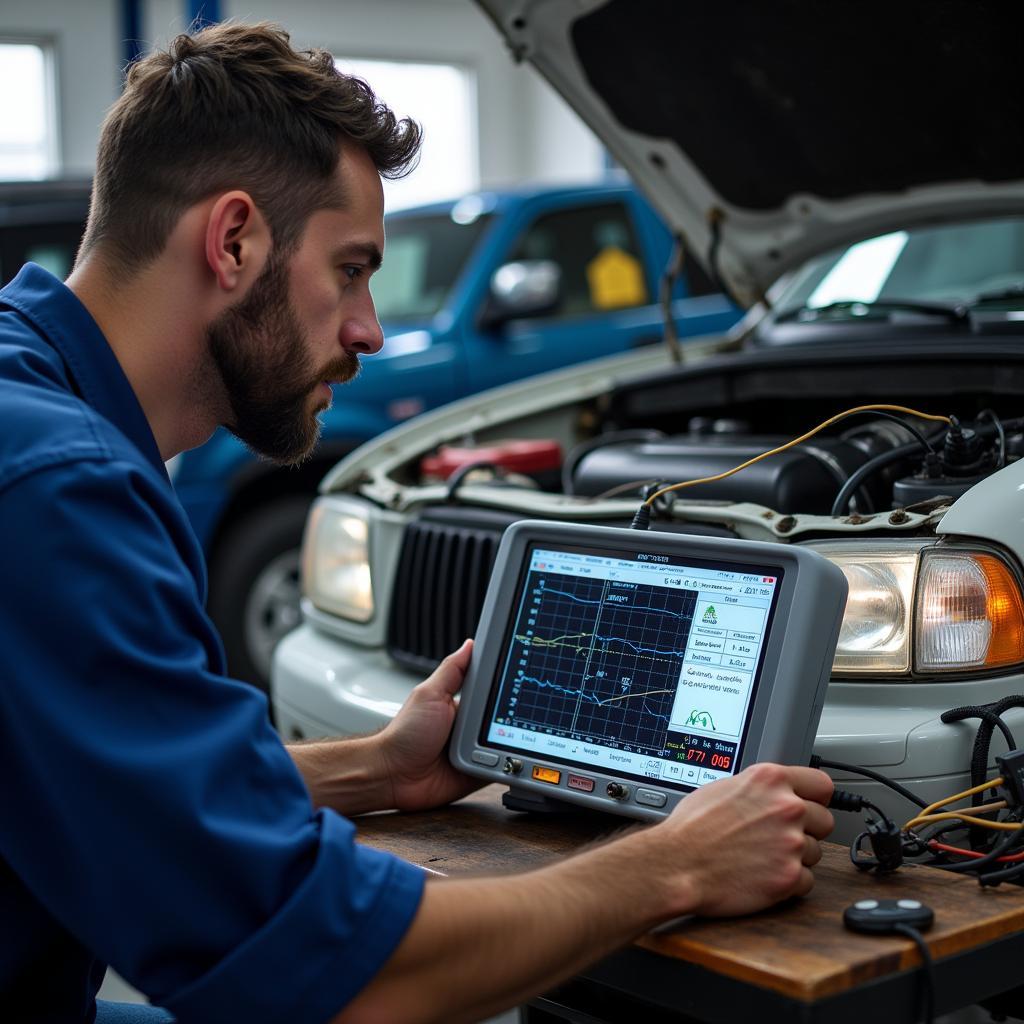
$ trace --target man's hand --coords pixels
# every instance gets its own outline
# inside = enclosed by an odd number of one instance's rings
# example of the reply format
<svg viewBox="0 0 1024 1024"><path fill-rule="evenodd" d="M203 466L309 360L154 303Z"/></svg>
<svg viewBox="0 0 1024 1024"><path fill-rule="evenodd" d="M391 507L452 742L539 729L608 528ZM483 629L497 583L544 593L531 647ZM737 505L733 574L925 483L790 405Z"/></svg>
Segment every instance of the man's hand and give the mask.
<svg viewBox="0 0 1024 1024"><path fill-rule="evenodd" d="M738 915L758 911L791 896L808 894L814 883L810 868L822 858L818 842L829 835L835 823L826 805L833 791L833 782L824 772L804 767L756 764L736 776L713 783L686 796L670 816L652 830L675 834L675 842L671 844L673 865L663 869L680 877L679 906L693 913L712 916ZM644 871L654 874L664 868L648 863Z"/></svg>
<svg viewBox="0 0 1024 1024"><path fill-rule="evenodd" d="M755 912L789 896L807 893L812 885L809 868L821 858L818 843L833 827L825 805L832 791L832 780L817 770L761 764L688 795L667 819L525 875L429 881L413 924L384 968L336 1020L334 1024L359 1024L384 1020L465 1022L482 1020L547 990L657 924L686 913L719 915Z"/></svg>
<svg viewBox="0 0 1024 1024"><path fill-rule="evenodd" d="M401 810L421 810L451 802L480 787L483 783L462 774L454 769L448 760L447 747L457 708L455 695L462 685L472 652L472 641L467 639L457 651L447 657L427 680L415 687L399 712L378 737L384 769L393 789L392 805Z"/></svg>

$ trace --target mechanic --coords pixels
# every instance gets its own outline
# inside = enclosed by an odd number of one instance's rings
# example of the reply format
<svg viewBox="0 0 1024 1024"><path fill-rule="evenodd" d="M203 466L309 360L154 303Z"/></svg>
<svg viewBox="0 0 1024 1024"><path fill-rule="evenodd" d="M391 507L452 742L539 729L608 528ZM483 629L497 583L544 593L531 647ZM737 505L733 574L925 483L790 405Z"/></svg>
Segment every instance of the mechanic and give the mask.
<svg viewBox="0 0 1024 1024"><path fill-rule="evenodd" d="M425 882L422 870L356 843L349 816L381 808L425 809L457 799L475 786L450 768L444 750L471 647L468 641L416 689L392 723L377 736L284 747L268 723L266 701L254 688L226 677L221 645L204 611L203 558L162 464L223 424L264 457L289 465L311 452L334 383L349 379L383 343L368 285L384 249L382 177L403 174L419 150L419 128L394 116L363 82L338 73L326 51L296 52L276 26L225 24L185 37L135 64L102 128L90 218L76 265L66 285L30 263L0 295L0 519L3 541L0 714L0 1001L5 1019L90 1021L107 963L181 1022L478 1020L540 992L660 922L682 914L741 915L810 889L820 841L831 829L829 777L812 769L761 765L690 795L668 820L520 877ZM159 1020L163 1009L100 1006L99 1020Z"/></svg>

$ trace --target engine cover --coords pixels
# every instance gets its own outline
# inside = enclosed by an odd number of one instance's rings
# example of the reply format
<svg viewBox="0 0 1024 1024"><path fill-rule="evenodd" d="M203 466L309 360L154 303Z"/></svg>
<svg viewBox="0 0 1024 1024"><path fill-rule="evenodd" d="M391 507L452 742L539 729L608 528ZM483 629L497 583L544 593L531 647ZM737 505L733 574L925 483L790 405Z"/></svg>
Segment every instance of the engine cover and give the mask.
<svg viewBox="0 0 1024 1024"><path fill-rule="evenodd" d="M757 503L783 513L827 514L842 483L874 453L871 445L835 438L814 439L763 460L723 480L700 485L686 492L685 498ZM586 452L573 471L574 494L593 497L627 482L654 480L667 484L719 474L765 451L787 443L788 437L719 435L670 437L653 441L614 443ZM857 494L859 511L868 511L865 505L880 507L877 494L866 495L862 488Z"/></svg>

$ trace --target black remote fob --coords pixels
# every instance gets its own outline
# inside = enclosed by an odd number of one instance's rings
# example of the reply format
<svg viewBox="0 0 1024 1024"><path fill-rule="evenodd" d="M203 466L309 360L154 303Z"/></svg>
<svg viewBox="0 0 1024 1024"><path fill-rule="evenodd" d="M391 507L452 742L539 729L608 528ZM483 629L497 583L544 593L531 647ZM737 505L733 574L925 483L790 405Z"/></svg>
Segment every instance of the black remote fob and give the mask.
<svg viewBox="0 0 1024 1024"><path fill-rule="evenodd" d="M843 919L846 927L856 932L882 934L891 933L896 925L906 925L922 931L930 928L934 920L934 914L932 910L917 900L909 898L897 899L881 899L865 898L844 909Z"/></svg>

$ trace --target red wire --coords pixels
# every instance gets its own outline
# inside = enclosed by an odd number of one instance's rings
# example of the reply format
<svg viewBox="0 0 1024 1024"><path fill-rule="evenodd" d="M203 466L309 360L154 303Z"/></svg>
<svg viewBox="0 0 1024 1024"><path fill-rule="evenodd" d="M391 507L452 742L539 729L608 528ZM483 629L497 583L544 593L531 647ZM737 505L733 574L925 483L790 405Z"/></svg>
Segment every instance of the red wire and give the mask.
<svg viewBox="0 0 1024 1024"><path fill-rule="evenodd" d="M974 859L979 859L987 855L977 851L961 848L939 842L935 840L932 840L927 843L928 849L962 855ZM1024 861L1024 852L997 857L997 861L1003 863L1010 863Z"/></svg>

